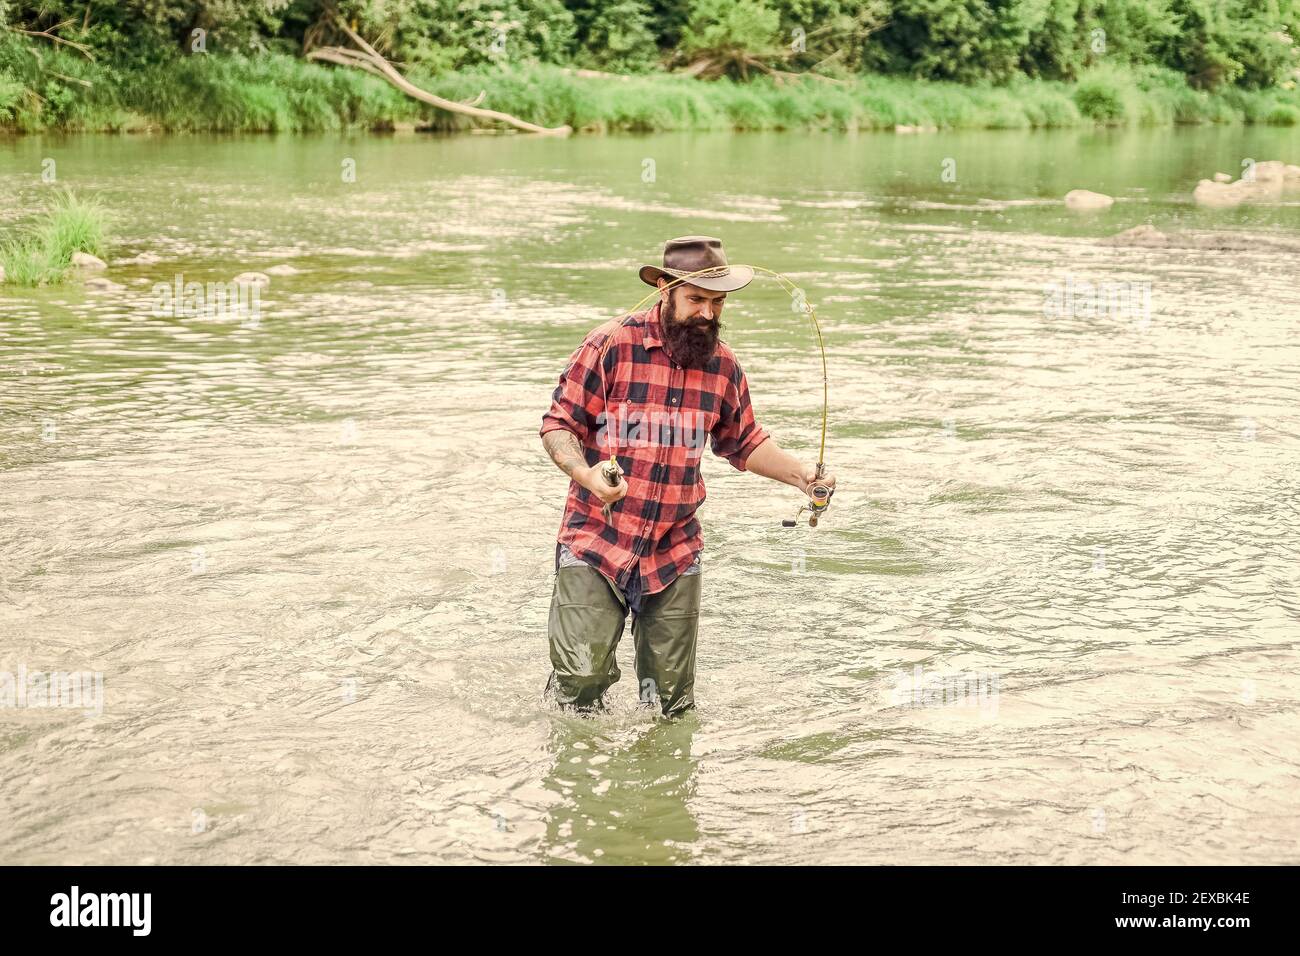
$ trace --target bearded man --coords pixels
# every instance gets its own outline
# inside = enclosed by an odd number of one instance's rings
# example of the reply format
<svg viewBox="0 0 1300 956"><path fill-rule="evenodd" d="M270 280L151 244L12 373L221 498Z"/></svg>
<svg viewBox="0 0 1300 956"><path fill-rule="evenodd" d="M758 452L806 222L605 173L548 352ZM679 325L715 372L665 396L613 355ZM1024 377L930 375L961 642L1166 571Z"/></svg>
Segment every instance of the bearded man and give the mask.
<svg viewBox="0 0 1300 956"><path fill-rule="evenodd" d="M834 475L816 476L816 469L783 450L755 420L745 374L733 350L719 338L726 295L748 286L754 272L746 266L729 267L720 239L689 235L666 242L662 267L643 265L638 276L661 292L653 308L606 324L590 333L568 361L539 430L547 453L571 480L556 547L556 576L549 617L551 673L546 691L564 708L585 712L604 708L603 693L621 677L614 655L630 611L640 700L671 718L693 708L697 634L701 595L701 527L695 513L706 497L700 467L703 434L708 434L713 452L737 468L793 486L810 495L816 481L834 489ZM613 449L620 472L615 486L601 472ZM709 271L671 287L672 280L704 270ZM630 437L628 426L634 418L639 426Z"/></svg>

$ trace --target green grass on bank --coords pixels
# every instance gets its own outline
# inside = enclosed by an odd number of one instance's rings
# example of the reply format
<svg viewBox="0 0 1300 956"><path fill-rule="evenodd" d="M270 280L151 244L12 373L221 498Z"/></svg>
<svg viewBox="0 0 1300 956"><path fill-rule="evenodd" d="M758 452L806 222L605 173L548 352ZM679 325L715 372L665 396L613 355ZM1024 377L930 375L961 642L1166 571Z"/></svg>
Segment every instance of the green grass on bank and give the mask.
<svg viewBox="0 0 1300 956"><path fill-rule="evenodd" d="M56 283L64 278L71 265L72 256L79 251L102 257L105 250L107 214L103 208L93 201L81 200L69 191L57 194L50 209L19 229L17 236L0 245L0 261L6 283L28 286Z"/></svg>
<svg viewBox="0 0 1300 956"><path fill-rule="evenodd" d="M1178 123L1252 123L1288 125L1300 124L1300 91L1227 89L1214 94L1191 89L1174 71L1104 68L1091 71L1074 84L1024 79L1006 86L974 85L867 76L843 85L810 78L779 85L765 77L747 83L699 81L666 74L608 78L581 77L551 66L521 66L504 69L484 68L434 77L413 75L411 80L444 97L467 101L486 91L483 105L546 126L569 125L582 132L695 130L873 130L900 125L947 128L1036 128L1090 125L1166 125ZM408 124L446 131L471 128L474 122L414 102L374 76L277 54L260 57L194 56L129 72L56 51L54 67L32 73L20 58L0 59L0 128L15 130L321 131L353 128L382 129Z"/></svg>

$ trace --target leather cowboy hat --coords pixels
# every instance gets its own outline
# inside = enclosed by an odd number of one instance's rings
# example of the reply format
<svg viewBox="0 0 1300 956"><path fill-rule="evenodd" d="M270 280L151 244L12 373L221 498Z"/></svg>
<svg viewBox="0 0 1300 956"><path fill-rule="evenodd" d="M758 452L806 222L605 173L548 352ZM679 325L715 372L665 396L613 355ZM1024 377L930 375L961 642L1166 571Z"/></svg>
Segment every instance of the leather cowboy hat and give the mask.
<svg viewBox="0 0 1300 956"><path fill-rule="evenodd" d="M748 266L729 267L720 239L703 236L686 236L668 240L665 244L662 267L643 265L638 273L643 282L655 286L661 276L670 280L707 269L712 271L686 281L709 291L730 292L743 288L752 281L755 272Z"/></svg>

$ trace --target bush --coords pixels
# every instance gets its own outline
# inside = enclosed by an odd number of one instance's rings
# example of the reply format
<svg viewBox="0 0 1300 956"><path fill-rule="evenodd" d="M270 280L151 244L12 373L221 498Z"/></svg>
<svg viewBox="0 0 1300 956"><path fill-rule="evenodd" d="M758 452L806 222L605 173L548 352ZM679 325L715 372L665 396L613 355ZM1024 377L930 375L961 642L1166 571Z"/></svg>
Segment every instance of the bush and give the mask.
<svg viewBox="0 0 1300 956"><path fill-rule="evenodd" d="M67 274L73 255L79 251L98 256L105 252L107 213L98 203L78 199L69 191L56 195L52 208L21 230L18 236L0 247L0 263L4 268L6 283L31 286L57 282Z"/></svg>
<svg viewBox="0 0 1300 956"><path fill-rule="evenodd" d="M7 72L0 71L0 120L11 121L16 118L25 89L25 85Z"/></svg>
<svg viewBox="0 0 1300 956"><path fill-rule="evenodd" d="M1263 117L1262 122L1269 125L1284 126L1293 126L1300 125L1300 108L1293 105L1275 102Z"/></svg>
<svg viewBox="0 0 1300 956"><path fill-rule="evenodd" d="M1074 102L1081 115L1102 123L1111 124L1120 124L1131 121L1134 117L1131 104L1133 89L1127 76L1113 69L1096 69L1080 78L1073 95Z"/></svg>

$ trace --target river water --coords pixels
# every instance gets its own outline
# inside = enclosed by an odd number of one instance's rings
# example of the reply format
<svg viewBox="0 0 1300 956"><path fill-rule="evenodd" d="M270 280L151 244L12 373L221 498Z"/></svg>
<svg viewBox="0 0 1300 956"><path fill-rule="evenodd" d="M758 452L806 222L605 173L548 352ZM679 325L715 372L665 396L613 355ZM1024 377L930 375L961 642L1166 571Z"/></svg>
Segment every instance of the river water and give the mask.
<svg viewBox="0 0 1300 956"><path fill-rule="evenodd" d="M109 289L0 287L0 671L100 673L103 706L0 708L0 846L10 863L756 862L761 863L1300 863L1300 674L1298 667L1300 201L1210 213L1190 203L1196 180L1267 158L1300 163L1300 135L1283 129L1220 129L1040 133L666 135L558 140L517 137L43 137L0 140L0 225L7 230L50 196L41 171L114 211ZM645 291L634 275L672 235L721 235L732 259L786 272L818 307L828 348L831 418L826 457L840 488L820 527L782 528L799 495L706 455L704 596L695 715L668 723L638 711L627 636L611 715L584 721L542 705L554 541L567 482L544 455L536 432L565 359L589 328L635 304ZM786 448L816 459L821 367L810 330L777 284L761 279L728 300L725 335L746 367L759 420ZM247 270L272 271L254 314L169 312L154 284L225 282ZM1100 239L1147 222L1174 238L1166 249L1105 245ZM1060 201L1074 187L1115 195L1111 210L1078 215Z"/></svg>

